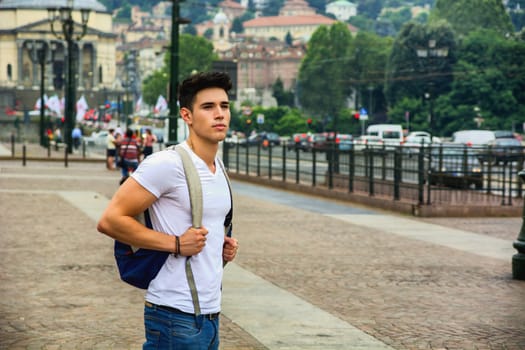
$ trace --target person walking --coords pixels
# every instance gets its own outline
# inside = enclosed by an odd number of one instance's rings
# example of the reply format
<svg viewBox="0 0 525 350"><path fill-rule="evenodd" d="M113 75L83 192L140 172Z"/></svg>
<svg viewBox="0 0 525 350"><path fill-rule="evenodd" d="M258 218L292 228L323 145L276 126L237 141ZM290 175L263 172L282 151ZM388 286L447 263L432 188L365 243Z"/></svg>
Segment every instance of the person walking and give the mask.
<svg viewBox="0 0 525 350"><path fill-rule="evenodd" d="M122 177L120 181L120 184L127 180L130 174L130 171L133 172L136 170L139 164L140 150L140 146L136 139L132 136L134 135L133 130L128 128L126 131L125 137L121 140L119 150L120 164Z"/></svg>
<svg viewBox="0 0 525 350"><path fill-rule="evenodd" d="M114 170L117 168L115 167L116 149L117 143L114 134L115 130L111 127L108 131L107 141L106 146L106 166L108 170Z"/></svg>
<svg viewBox="0 0 525 350"><path fill-rule="evenodd" d="M72 135L73 146L75 150L78 150L79 146L80 147L82 135L82 131L78 125L76 125L72 132L71 137Z"/></svg>
<svg viewBox="0 0 525 350"><path fill-rule="evenodd" d="M225 139L230 120L228 92L232 85L228 74L216 72L201 72L193 75L182 82L179 88L180 115L189 128L189 137L179 145L188 152L200 178L203 196L202 228L192 228L190 198L181 158L177 151L169 148L155 153L147 157L117 191L102 215L97 225L99 231L117 240L137 247L171 252L158 274L150 283L145 296L144 317L146 340L142 349L174 349L217 350L219 346L219 318L223 269L223 261L232 261L237 253L238 241L224 234L224 220L232 205L228 183L218 155L219 143ZM185 268L187 257L191 257L191 267L195 281L201 314L196 314ZM133 218L148 208L153 229L149 229Z"/></svg>
<svg viewBox="0 0 525 350"><path fill-rule="evenodd" d="M153 145L157 142L157 138L156 137L152 132L150 128L146 128L145 136L143 142L143 153L144 159L153 153Z"/></svg>

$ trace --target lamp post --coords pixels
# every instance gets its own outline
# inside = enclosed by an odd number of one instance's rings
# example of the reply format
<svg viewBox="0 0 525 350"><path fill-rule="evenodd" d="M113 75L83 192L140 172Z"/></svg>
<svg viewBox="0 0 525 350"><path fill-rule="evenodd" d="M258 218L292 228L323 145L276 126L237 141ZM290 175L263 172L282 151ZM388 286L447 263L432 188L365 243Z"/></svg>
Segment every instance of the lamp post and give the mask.
<svg viewBox="0 0 525 350"><path fill-rule="evenodd" d="M44 101L45 89L45 66L53 61L52 50L49 46L47 42L43 40L35 40L35 41L28 43L27 46L30 51L30 57L32 62L40 64L40 110L39 133L40 137L39 138L41 146L48 146L47 137L44 137L44 131L45 105Z"/></svg>
<svg viewBox="0 0 525 350"><path fill-rule="evenodd" d="M178 86L179 64L179 25L184 24L191 23L190 20L180 17L180 2L183 0L173 0L172 19L171 44L170 53L171 60L170 65L169 101L168 102L169 113L168 144L174 144L178 143L178 107L177 103L178 97Z"/></svg>
<svg viewBox="0 0 525 350"><path fill-rule="evenodd" d="M124 109L123 111L125 116L126 122L126 129L131 123L131 119L133 111L133 107L134 99L136 92L137 75L136 68L136 51L131 51L126 55L125 60L125 72L126 80L121 82L121 84L125 91L125 96ZM131 90L132 97L129 95Z"/></svg>
<svg viewBox="0 0 525 350"><path fill-rule="evenodd" d="M65 40L67 45L67 70L65 96L65 128L64 137L66 142L68 154L73 152L73 146L72 131L74 127L75 119L76 81L76 61L74 56L75 52L75 41L79 41L86 33L87 29L87 23L89 19L90 9L80 8L81 16L81 32L76 34L75 29L76 23L73 18L74 4L74 0L67 0L66 6L58 8L48 8L49 21L51 26L51 30L54 36L61 40ZM62 26L62 34L55 32L54 24L58 19Z"/></svg>
<svg viewBox="0 0 525 350"><path fill-rule="evenodd" d="M427 41L427 46L423 48L416 48L416 54L421 61L425 61L424 68L426 75L425 77L427 86L427 91L425 95L429 102L429 115L428 119L429 125L429 132L432 138L433 134L433 126L434 122L433 109L434 92L433 86L434 82L431 73L435 73L439 61L448 58L448 47L438 47L435 39L431 39Z"/></svg>

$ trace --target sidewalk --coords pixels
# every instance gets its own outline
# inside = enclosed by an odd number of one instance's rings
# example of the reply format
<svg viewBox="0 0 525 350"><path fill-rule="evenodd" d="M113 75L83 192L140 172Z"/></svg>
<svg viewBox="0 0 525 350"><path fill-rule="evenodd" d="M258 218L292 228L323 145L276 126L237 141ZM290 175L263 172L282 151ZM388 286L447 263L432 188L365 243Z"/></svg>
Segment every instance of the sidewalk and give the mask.
<svg viewBox="0 0 525 350"><path fill-rule="evenodd" d="M415 219L339 202L323 200L234 181L235 209L235 234L241 243L238 259L226 267L221 325L223 350L288 349L525 349L525 282L511 280L512 241L518 236L522 218ZM33 161L24 167L17 161L2 160L0 164L0 325L0 349L140 349L143 339L142 309L143 293L119 281L112 256L112 240L96 232L96 221L118 185L119 173L106 171L104 163L72 163L66 168L59 163Z"/></svg>

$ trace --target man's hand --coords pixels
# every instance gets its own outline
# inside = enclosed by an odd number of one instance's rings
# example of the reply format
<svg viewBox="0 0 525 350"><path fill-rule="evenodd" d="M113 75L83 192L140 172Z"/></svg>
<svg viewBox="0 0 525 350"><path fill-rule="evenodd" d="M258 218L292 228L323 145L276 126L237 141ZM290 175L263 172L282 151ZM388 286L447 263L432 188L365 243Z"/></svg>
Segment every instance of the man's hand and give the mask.
<svg viewBox="0 0 525 350"><path fill-rule="evenodd" d="M232 237L225 236L225 241L223 247L223 259L224 261L229 262L233 261L236 255L238 248L238 241L234 238L230 238Z"/></svg>
<svg viewBox="0 0 525 350"><path fill-rule="evenodd" d="M208 230L205 228L189 228L180 238L180 249L179 254L183 256L192 256L197 254L201 252L204 247L206 243L206 235L208 234Z"/></svg>

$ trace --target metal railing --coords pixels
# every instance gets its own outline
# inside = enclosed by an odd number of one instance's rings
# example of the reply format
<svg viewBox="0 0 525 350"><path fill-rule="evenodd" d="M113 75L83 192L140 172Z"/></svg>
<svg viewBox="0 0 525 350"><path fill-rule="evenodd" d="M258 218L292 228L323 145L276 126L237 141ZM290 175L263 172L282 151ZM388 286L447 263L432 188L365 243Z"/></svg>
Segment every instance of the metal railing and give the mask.
<svg viewBox="0 0 525 350"><path fill-rule="evenodd" d="M455 146L446 146L438 144L429 146L383 146L353 145L344 150L334 143L304 151L289 145L268 146L223 142L223 160L230 172L272 180L325 188L332 190L381 197L421 205L452 203L456 204L467 203L471 205L513 205L514 200L522 197L522 184L516 174L523 168L525 157L523 148L501 151L485 148L476 148L459 145Z"/></svg>

